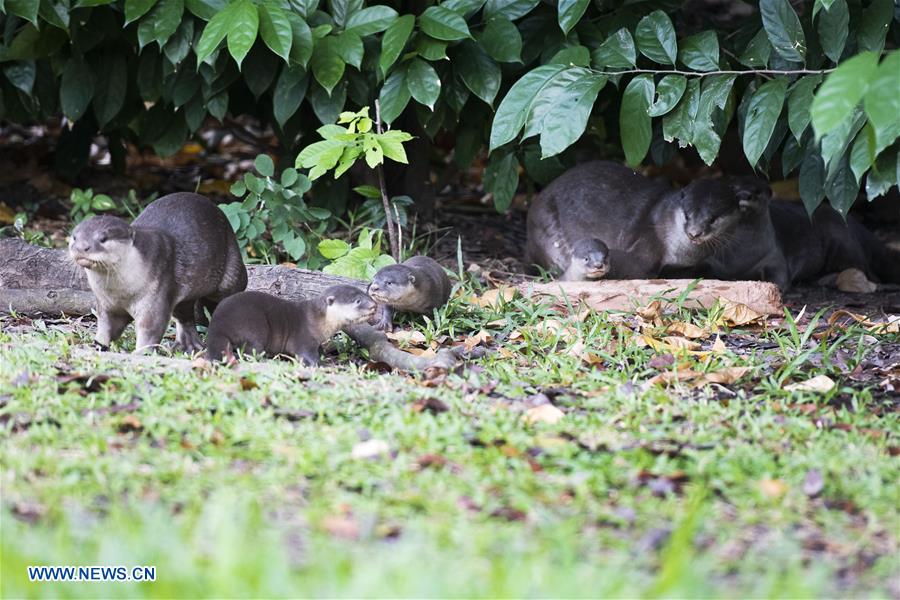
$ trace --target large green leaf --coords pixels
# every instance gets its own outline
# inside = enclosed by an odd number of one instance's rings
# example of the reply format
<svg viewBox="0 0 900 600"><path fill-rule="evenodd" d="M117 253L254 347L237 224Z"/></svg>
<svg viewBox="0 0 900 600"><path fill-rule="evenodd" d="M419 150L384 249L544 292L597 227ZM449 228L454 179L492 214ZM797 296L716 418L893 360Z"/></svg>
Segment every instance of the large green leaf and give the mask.
<svg viewBox="0 0 900 600"><path fill-rule="evenodd" d="M400 68L394 70L386 79L381 89L379 96L381 118L384 122L390 123L396 119L403 111L409 102L411 95L408 88L406 80L406 68Z"/></svg>
<svg viewBox="0 0 900 600"><path fill-rule="evenodd" d="M559 0L558 5L558 22L560 27L565 34L569 33L581 19L589 4L589 0Z"/></svg>
<svg viewBox="0 0 900 600"><path fill-rule="evenodd" d="M760 0L759 8L764 28L773 47L785 60L796 62L804 62L806 50L806 39L799 18L788 0Z"/></svg>
<svg viewBox="0 0 900 600"><path fill-rule="evenodd" d="M292 43L289 57L291 62L301 65L305 67L312 56L313 50L313 40L312 33L308 25L300 15L288 11L287 16L291 25L292 33Z"/></svg>
<svg viewBox="0 0 900 600"><path fill-rule="evenodd" d="M341 82L334 88L330 94L319 85L312 85L309 94L309 102L313 109L313 111L321 123L326 124L331 124L336 121L346 102L347 88L346 82Z"/></svg>
<svg viewBox="0 0 900 600"><path fill-rule="evenodd" d="M750 41L738 59L740 63L752 69L759 69L767 67L772 50L772 46L768 39L765 29L760 29L754 37Z"/></svg>
<svg viewBox="0 0 900 600"><path fill-rule="evenodd" d="M821 153L826 171L826 177L830 178L836 170L841 159L847 151L852 140L862 128L865 122L865 116L861 108L855 107L851 117L843 121L834 129L821 139Z"/></svg>
<svg viewBox="0 0 900 600"><path fill-rule="evenodd" d="M528 72L515 83L503 99L496 112L492 124L490 138L490 152L511 141L519 134L534 104L542 89L546 86L561 72L565 70L565 65L545 65Z"/></svg>
<svg viewBox="0 0 900 600"><path fill-rule="evenodd" d="M677 43L674 28L671 20L666 13L660 10L656 10L640 20L635 31L635 36L638 50L648 58L658 63L674 65L677 54Z"/></svg>
<svg viewBox="0 0 900 600"><path fill-rule="evenodd" d="M419 18L420 26L424 32L436 39L448 41L460 40L471 37L468 27L462 16L455 12L442 6L431 6L425 10Z"/></svg>
<svg viewBox="0 0 900 600"><path fill-rule="evenodd" d="M138 29L138 41L141 48L155 40L161 49L166 43L171 35L175 33L181 23L184 10L184 0L159 0L151 12L141 20Z"/></svg>
<svg viewBox="0 0 900 600"><path fill-rule="evenodd" d="M500 66L476 43L471 41L465 41L455 48L454 59L454 67L468 88L488 105L492 105L500 86L501 78Z"/></svg>
<svg viewBox="0 0 900 600"><path fill-rule="evenodd" d="M206 60L217 48L226 37L232 25L233 18L239 2L233 2L227 6L224 10L218 13L207 23L197 44L195 50L198 66Z"/></svg>
<svg viewBox="0 0 900 600"><path fill-rule="evenodd" d="M878 157L873 167L870 171L866 179L866 192L867 196L870 201L879 196L884 195L893 185L900 185L900 152L892 149L885 152Z"/></svg>
<svg viewBox="0 0 900 600"><path fill-rule="evenodd" d="M852 145L850 156L850 167L858 183L874 163L876 157L875 138L875 132L871 124L866 124L857 135Z"/></svg>
<svg viewBox="0 0 900 600"><path fill-rule="evenodd" d="M859 193L860 185L858 181L854 176L849 163L849 157L846 153L840 161L834 174L829 177L826 184L826 195L832 207L836 210L845 218L850 208L856 199Z"/></svg>
<svg viewBox="0 0 900 600"><path fill-rule="evenodd" d="M272 86L277 75L280 62L273 54L263 49L262 46L255 46L251 51L246 58L242 75L245 83L255 98L257 99Z"/></svg>
<svg viewBox="0 0 900 600"><path fill-rule="evenodd" d="M345 70L345 62L341 57L337 48L337 41L335 36L328 36L318 42L315 46L310 65L315 78L329 94L342 78Z"/></svg>
<svg viewBox="0 0 900 600"><path fill-rule="evenodd" d="M815 95L811 110L811 120L817 140L829 132L850 116L854 109L865 94L878 66L878 55L873 52L865 52L845 61L833 72L829 74Z"/></svg>
<svg viewBox="0 0 900 600"><path fill-rule="evenodd" d="M484 15L488 18L496 16L502 16L512 21L524 16L529 13L538 6L541 0L487 0L484 7Z"/></svg>
<svg viewBox="0 0 900 600"><path fill-rule="evenodd" d="M493 195L494 206L498 212L505 212L510 206L518 184L519 176L518 171L519 165L514 152L494 154L489 160L484 173L484 188Z"/></svg>
<svg viewBox="0 0 900 600"><path fill-rule="evenodd" d="M574 66L590 67L590 52L587 47L579 45L565 47L559 51L551 58L546 63L559 63Z"/></svg>
<svg viewBox="0 0 900 600"><path fill-rule="evenodd" d="M27 95L31 95L34 86L36 75L36 65L34 60L27 61L18 61L6 64L3 69L3 73L12 85Z"/></svg>
<svg viewBox="0 0 900 600"><path fill-rule="evenodd" d="M334 48L344 62L359 69L361 65L364 53L364 47L361 39L354 31L344 31L333 38Z"/></svg>
<svg viewBox="0 0 900 600"><path fill-rule="evenodd" d="M39 17L51 25L68 33L70 21L70 10L68 0L63 1L47 0L40 0L39 10L38 8ZM3 0L0 0L0 12L3 12L4 8Z"/></svg>
<svg viewBox="0 0 900 600"><path fill-rule="evenodd" d="M655 91L656 97L647 111L650 117L657 117L665 115L675 107L681 98L686 88L687 82L686 78L681 75L666 75L661 80L657 86Z"/></svg>
<svg viewBox="0 0 900 600"><path fill-rule="evenodd" d="M499 62L521 62L522 39L518 29L510 20L502 16L489 18L484 29L480 34L476 34L477 41L492 58Z"/></svg>
<svg viewBox="0 0 900 600"><path fill-rule="evenodd" d="M365 0L329 0L329 9L328 13L332 17L334 25L340 28L346 27L352 15L361 10ZM313 14L308 14L306 18L311 18Z"/></svg>
<svg viewBox="0 0 900 600"><path fill-rule="evenodd" d="M856 36L858 51L873 51L879 53L883 50L886 36L889 30L890 23L894 16L895 0L874 0L867 8L863 10Z"/></svg>
<svg viewBox="0 0 900 600"><path fill-rule="evenodd" d="M678 57L682 64L691 69L704 72L713 71L719 69L719 43L714 31L704 31L682 40L678 53Z"/></svg>
<svg viewBox="0 0 900 600"><path fill-rule="evenodd" d="M415 24L415 17L412 15L402 15L390 25L382 38L381 54L379 60L379 65L382 75L386 74L388 70L394 63L402 52L411 34Z"/></svg>
<svg viewBox="0 0 900 600"><path fill-rule="evenodd" d="M179 65L187 56L190 51L194 36L194 29L195 19L183 19L174 35L173 34L169 39L164 48L164 52L166 56L173 65Z"/></svg>
<svg viewBox="0 0 900 600"><path fill-rule="evenodd" d="M415 37L415 50L418 55L427 60L432 61L447 60L448 58L446 51L449 42L434 39L423 33L418 33Z"/></svg>
<svg viewBox="0 0 900 600"><path fill-rule="evenodd" d="M808 214L812 214L821 203L825 196L825 166L815 144L811 144L801 164L798 181L800 195Z"/></svg>
<svg viewBox="0 0 900 600"><path fill-rule="evenodd" d="M293 41L293 32L291 23L285 10L273 3L264 3L259 6L259 32L266 45L276 54L288 62Z"/></svg>
<svg viewBox="0 0 900 600"><path fill-rule="evenodd" d="M559 73L542 88L533 102L529 112L526 116L522 138L526 139L542 132L546 124L546 116L571 93L570 89L583 75L586 69L580 68L573 68L563 65L564 69Z"/></svg>
<svg viewBox="0 0 900 600"><path fill-rule="evenodd" d="M788 93L788 121L791 132L796 140L800 141L810 121L810 110L812 103L815 89L822 80L822 76L818 74L812 74L804 77L795 82Z"/></svg>
<svg viewBox="0 0 900 600"><path fill-rule="evenodd" d="M440 95L441 87L441 82L437 73L431 65L422 59L414 58L409 62L406 76L408 89L413 98L418 102L428 107L429 109L434 110L434 105Z"/></svg>
<svg viewBox="0 0 900 600"><path fill-rule="evenodd" d="M627 163L634 168L641 163L649 149L652 136L651 119L648 113L654 94L654 83L652 75L647 74L634 77L627 86L622 96L619 119L620 133L620 138Z"/></svg>
<svg viewBox="0 0 900 600"><path fill-rule="evenodd" d="M604 40L592 53L592 60L595 67L602 69L607 67L616 68L624 68L635 67L637 56L634 41L630 32L626 28L621 28Z"/></svg>
<svg viewBox="0 0 900 600"><path fill-rule="evenodd" d="M846 43L849 31L849 10L845 0L834 0L831 6L818 14L817 28L819 35L819 41L827 57L835 63L839 62Z"/></svg>
<svg viewBox="0 0 900 600"><path fill-rule="evenodd" d="M125 26L135 21L148 12L153 7L157 0L125 0L124 10L125 16Z"/></svg>
<svg viewBox="0 0 900 600"><path fill-rule="evenodd" d="M864 97L864 105L865 111L873 127L876 141L876 154L880 152L894 141L900 134L900 50L895 50L884 58L871 80L869 88Z"/></svg>
<svg viewBox="0 0 900 600"><path fill-rule="evenodd" d="M365 8L351 15L346 24L346 31L352 31L360 37L384 31L390 27L397 19L398 15L397 11L388 6L382 5L377 5Z"/></svg>
<svg viewBox="0 0 900 600"><path fill-rule="evenodd" d="M97 81L97 88L104 92L95 96L93 100L93 106L98 125L101 130L118 114L124 105L128 82L127 65L125 55L120 53L104 53L101 57L96 69Z"/></svg>
<svg viewBox="0 0 900 600"><path fill-rule="evenodd" d="M63 71L60 86L60 106L64 115L71 121L77 121L84 114L94 95L94 78L92 70L81 58L70 58Z"/></svg>
<svg viewBox="0 0 900 600"><path fill-rule="evenodd" d="M670 142L677 140L680 147L685 147L692 142L694 125L698 116L701 93L699 78L690 78L687 83L686 89L680 101L663 119L663 136L666 141Z"/></svg>
<svg viewBox="0 0 900 600"><path fill-rule="evenodd" d="M467 18L482 8L485 3L485 0L442 0L441 5L460 14L465 18Z"/></svg>
<svg viewBox="0 0 900 600"><path fill-rule="evenodd" d="M185 0L185 8L190 12L204 21L209 21L217 14L225 9L228 4L227 0Z"/></svg>
<svg viewBox="0 0 900 600"><path fill-rule="evenodd" d="M5 10L11 14L19 16L30 22L37 27L38 23L37 18L40 4L40 0L5 0Z"/></svg>
<svg viewBox="0 0 900 600"><path fill-rule="evenodd" d="M755 167L759 159L769 142L783 107L788 82L785 77L779 77L761 85L753 94L749 102L743 130L743 146L744 152L751 166Z"/></svg>
<svg viewBox="0 0 900 600"><path fill-rule="evenodd" d="M276 83L273 93L273 113L277 123L281 126L294 114L300 106L305 96L308 84L308 80L305 69L299 66L289 66L285 65Z"/></svg>
<svg viewBox="0 0 900 600"><path fill-rule="evenodd" d="M546 113L540 139L542 158L554 156L562 152L578 140L584 132L598 94L607 81L607 77L583 68L573 67L578 70L578 77L566 88L565 93Z"/></svg>
<svg viewBox="0 0 900 600"><path fill-rule="evenodd" d="M259 14L256 5L250 0L237 0L236 7L231 20L231 26L227 34L227 44L229 52L239 67L256 40L259 24Z"/></svg>

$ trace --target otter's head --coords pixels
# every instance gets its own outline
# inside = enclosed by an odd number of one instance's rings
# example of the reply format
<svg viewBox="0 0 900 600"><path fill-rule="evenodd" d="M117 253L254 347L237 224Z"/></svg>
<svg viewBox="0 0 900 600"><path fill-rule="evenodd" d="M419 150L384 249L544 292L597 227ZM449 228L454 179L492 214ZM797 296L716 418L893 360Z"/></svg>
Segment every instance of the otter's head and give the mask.
<svg viewBox="0 0 900 600"><path fill-rule="evenodd" d="M133 243L134 231L126 221L117 217L109 216L95 216L83 221L74 228L69 240L69 255L78 265L87 269L100 270L107 270L116 266L127 250Z"/></svg>
<svg viewBox="0 0 900 600"><path fill-rule="evenodd" d="M608 273L610 267L609 260L609 249L603 241L595 238L586 238L577 241L572 248L572 255L570 261L570 270L579 273L581 279L593 280L600 279Z"/></svg>
<svg viewBox="0 0 900 600"><path fill-rule="evenodd" d="M355 287L347 285L338 285L327 288L321 297L325 310L325 320L336 329L359 322L367 321L375 315L377 303L364 292Z"/></svg>
<svg viewBox="0 0 900 600"><path fill-rule="evenodd" d="M369 295L378 302L389 305L400 302L415 290L416 276L410 268L403 265L389 265L378 271L368 289Z"/></svg>
<svg viewBox="0 0 900 600"><path fill-rule="evenodd" d="M680 205L682 212L680 221L685 235L694 246L714 246L723 241L735 227L753 211L758 209L764 197L758 191L745 184L743 180L736 180L731 184L722 180L704 179L694 181L680 192Z"/></svg>

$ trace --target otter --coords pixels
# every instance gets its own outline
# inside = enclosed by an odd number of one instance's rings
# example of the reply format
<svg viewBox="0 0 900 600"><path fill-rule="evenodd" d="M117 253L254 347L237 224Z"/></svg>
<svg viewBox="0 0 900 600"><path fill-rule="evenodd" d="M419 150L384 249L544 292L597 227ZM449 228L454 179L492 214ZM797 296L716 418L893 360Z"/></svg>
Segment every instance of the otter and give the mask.
<svg viewBox="0 0 900 600"><path fill-rule="evenodd" d="M442 267L433 259L422 256L415 256L399 264L387 266L378 271L368 289L369 294L380 306L378 319L372 324L378 329L390 332L393 328L392 319L395 310L412 312L420 314L431 314L434 309L442 306L448 301L451 291L451 282Z"/></svg>
<svg viewBox="0 0 900 600"><path fill-rule="evenodd" d="M690 270L709 257L740 220L740 206L733 189L726 181L714 179L700 179L677 191L664 182L646 177L625 166L607 161L592 161L574 167L555 180L537 195L527 217L527 258L548 269L559 268L556 264L541 261L559 253L559 248L571 247L572 241L594 238L602 239L610 249L610 268L606 277L616 279L645 278L657 277L667 271Z"/></svg>
<svg viewBox="0 0 900 600"><path fill-rule="evenodd" d="M71 258L86 271L88 282L97 300L98 326L95 342L103 349L120 337L125 327L134 319L137 338L135 353L159 345L173 314L176 321L176 341L185 351L194 352L203 349L195 326L202 306L212 310L219 301L246 288L247 276L235 235L226 217L216 205L201 195L190 193L174 193L160 198L148 205L130 226L126 220L111 216L94 216L78 224L70 235L69 250Z"/></svg>
<svg viewBox="0 0 900 600"><path fill-rule="evenodd" d="M374 316L377 304L360 289L347 285L336 285L328 288L318 297L300 302L283 299L259 291L245 291L229 297L219 304L212 316L209 327L207 357L211 360L219 360L234 351L255 352L269 356L286 356L295 357L312 366L319 365L319 346L346 326L368 320Z"/></svg>
<svg viewBox="0 0 900 600"><path fill-rule="evenodd" d="M871 280L883 283L900 284L900 252L889 248L853 217L849 215L846 220L829 205L820 205L810 218L801 204L789 202L772 202L771 213L778 242L787 260L790 281L794 283L811 280L852 268L860 269Z"/></svg>
<svg viewBox="0 0 900 600"><path fill-rule="evenodd" d="M608 272L610 267L608 246L600 240L595 238L577 240L571 247L571 255L568 265L559 278L564 281L581 281L602 279Z"/></svg>

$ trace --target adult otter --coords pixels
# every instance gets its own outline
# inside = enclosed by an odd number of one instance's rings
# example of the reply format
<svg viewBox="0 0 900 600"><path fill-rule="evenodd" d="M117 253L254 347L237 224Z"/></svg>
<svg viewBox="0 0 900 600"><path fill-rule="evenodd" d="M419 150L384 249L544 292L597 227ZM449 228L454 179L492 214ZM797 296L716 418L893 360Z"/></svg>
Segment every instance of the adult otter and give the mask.
<svg viewBox="0 0 900 600"><path fill-rule="evenodd" d="M391 331L393 327L392 320L394 311L398 310L430 315L434 309L442 306L448 301L451 291L451 282L442 267L433 259L422 256L414 256L400 264L387 266L378 271L368 289L369 295L380 304L380 312L374 327L384 331Z"/></svg>
<svg viewBox="0 0 900 600"><path fill-rule="evenodd" d="M310 365L319 365L319 346L346 326L373 318L377 304L361 290L347 285L330 286L319 296L310 300L294 302L256 291L241 292L226 299L215 309L209 326L207 356L212 360L220 360L231 351L256 352L271 356L283 355L296 357Z"/></svg>
<svg viewBox="0 0 900 600"><path fill-rule="evenodd" d="M176 340L186 351L191 352L203 349L195 325L202 304L214 309L215 303L246 288L247 275L234 234L224 214L208 198L192 193L175 193L160 198L148 205L131 225L122 219L110 216L91 217L76 226L70 238L69 252L74 261L86 270L88 282L97 300L98 326L95 341L104 348L118 339L129 322L134 319L137 337L135 353L159 344L173 314L176 320Z"/></svg>
<svg viewBox="0 0 900 600"><path fill-rule="evenodd" d="M658 277L664 270L692 269L709 257L740 219L740 205L731 186L723 180L698 179L679 191L662 182L645 177L622 165L606 161L594 161L575 166L548 185L535 199L527 218L529 259L548 269L560 268L558 264L540 262L559 253L570 254L574 241L593 238L602 239L610 249L610 270L607 277L617 279Z"/></svg>

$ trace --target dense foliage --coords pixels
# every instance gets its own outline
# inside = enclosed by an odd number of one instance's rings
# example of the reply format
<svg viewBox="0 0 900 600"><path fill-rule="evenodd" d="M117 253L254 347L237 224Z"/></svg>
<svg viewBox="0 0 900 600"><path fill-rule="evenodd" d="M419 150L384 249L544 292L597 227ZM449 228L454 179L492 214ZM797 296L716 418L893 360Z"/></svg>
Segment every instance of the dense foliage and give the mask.
<svg viewBox="0 0 900 600"><path fill-rule="evenodd" d="M826 198L842 212L850 208L863 183L870 199L898 182L897 138L900 133L900 53L884 51L898 45L900 16L892 0L820 0L791 4L786 0L763 0L749 18L723 18L724 25L671 1L571 0L446 0L366 5L360 0L130 0L0 0L0 61L2 65L0 117L26 123L61 113L73 124L60 141L58 168L73 172L86 160L91 138L97 132L107 135L114 161L120 161L125 140L150 145L161 154L173 153L210 116L223 121L228 114L253 113L271 122L286 148L295 150L321 124L332 124L346 107L362 107L379 98L384 122L417 118L423 135L449 137L457 164L466 166L484 145L491 149L484 180L499 209L506 209L517 186L520 164L529 178L544 183L571 162L575 142L621 148L629 163L668 158L676 145L693 147L707 164L715 160L727 129L737 126L748 163L764 172L799 173L801 194L810 209Z"/></svg>

